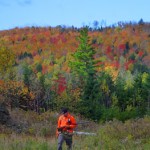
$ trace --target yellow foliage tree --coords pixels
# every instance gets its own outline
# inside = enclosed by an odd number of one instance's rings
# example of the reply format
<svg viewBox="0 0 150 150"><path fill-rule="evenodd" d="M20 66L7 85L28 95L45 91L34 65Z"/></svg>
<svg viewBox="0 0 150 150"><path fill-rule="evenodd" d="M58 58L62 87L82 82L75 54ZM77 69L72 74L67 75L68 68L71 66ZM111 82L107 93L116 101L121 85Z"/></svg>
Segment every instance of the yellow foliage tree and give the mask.
<svg viewBox="0 0 150 150"><path fill-rule="evenodd" d="M0 74L3 75L10 69L11 69L15 62L15 55L14 54L10 49L5 46L1 44L0 45Z"/></svg>

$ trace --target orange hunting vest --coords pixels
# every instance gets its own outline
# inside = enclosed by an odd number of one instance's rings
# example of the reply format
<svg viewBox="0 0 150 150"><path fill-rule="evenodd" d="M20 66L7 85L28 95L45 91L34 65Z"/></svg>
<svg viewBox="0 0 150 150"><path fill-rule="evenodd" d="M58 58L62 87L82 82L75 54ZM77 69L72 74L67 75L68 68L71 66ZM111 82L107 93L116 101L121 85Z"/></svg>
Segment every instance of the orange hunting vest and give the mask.
<svg viewBox="0 0 150 150"><path fill-rule="evenodd" d="M73 130L77 125L76 121L74 117L68 113L68 115L67 116L61 115L58 120L58 123L57 128L60 128L67 125L68 126L69 124L69 128L64 128L63 131L66 132L73 133Z"/></svg>

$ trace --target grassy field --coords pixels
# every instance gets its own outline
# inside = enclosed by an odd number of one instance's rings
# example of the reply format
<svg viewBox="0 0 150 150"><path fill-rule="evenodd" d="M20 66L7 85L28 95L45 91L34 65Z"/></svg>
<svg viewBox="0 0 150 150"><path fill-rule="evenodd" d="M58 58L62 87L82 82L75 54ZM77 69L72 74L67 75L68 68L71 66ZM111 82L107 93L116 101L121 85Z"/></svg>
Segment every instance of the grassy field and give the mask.
<svg viewBox="0 0 150 150"><path fill-rule="evenodd" d="M150 150L150 117L147 116L143 118L134 120L129 120L123 123L119 121L115 120L104 123L94 124L96 123L91 122L85 125L80 125L76 130L90 132L95 132L97 136L74 135L73 140L73 150ZM5 125L0 125L0 150L57 150L57 140L55 136L55 132L57 119L57 115L55 113L51 113L47 112L47 113L40 115L35 114L37 113L29 112L24 112L19 110L19 112L15 110L11 114L11 116L15 122L15 123L20 124L20 128L21 132L17 132L16 128L12 128L4 126ZM65 150L66 148L65 142L63 146Z"/></svg>

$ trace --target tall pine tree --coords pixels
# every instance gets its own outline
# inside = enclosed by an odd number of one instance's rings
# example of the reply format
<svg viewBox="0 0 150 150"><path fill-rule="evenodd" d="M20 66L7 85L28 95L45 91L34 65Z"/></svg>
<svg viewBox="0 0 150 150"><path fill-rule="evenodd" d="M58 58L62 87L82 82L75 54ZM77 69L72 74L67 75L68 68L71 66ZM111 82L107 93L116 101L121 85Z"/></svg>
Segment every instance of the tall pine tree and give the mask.
<svg viewBox="0 0 150 150"><path fill-rule="evenodd" d="M80 44L79 45L76 52L73 55L74 60L70 62L70 65L72 73L78 78L79 86L82 92L81 95L81 100L82 100L80 104L80 113L87 117L89 117L93 119L97 119L95 113L97 112L96 108L98 99L98 92L99 86L97 80L97 75L96 66L97 62L94 58L94 56L96 52L94 48L92 46L90 42L90 38L88 35L88 27L84 27L80 32L80 34L78 38Z"/></svg>

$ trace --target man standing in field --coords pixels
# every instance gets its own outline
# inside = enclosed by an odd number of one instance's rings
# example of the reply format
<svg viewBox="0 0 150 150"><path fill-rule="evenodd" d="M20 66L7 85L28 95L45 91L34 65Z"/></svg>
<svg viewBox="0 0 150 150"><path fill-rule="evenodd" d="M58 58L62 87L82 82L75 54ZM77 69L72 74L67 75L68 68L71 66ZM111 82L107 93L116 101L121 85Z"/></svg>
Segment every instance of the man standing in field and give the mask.
<svg viewBox="0 0 150 150"><path fill-rule="evenodd" d="M67 108L63 108L62 110L62 114L60 116L58 120L57 130L58 144L58 150L62 150L62 145L65 140L68 150L71 150L72 148L72 143L73 129L77 126L75 118L69 113Z"/></svg>

